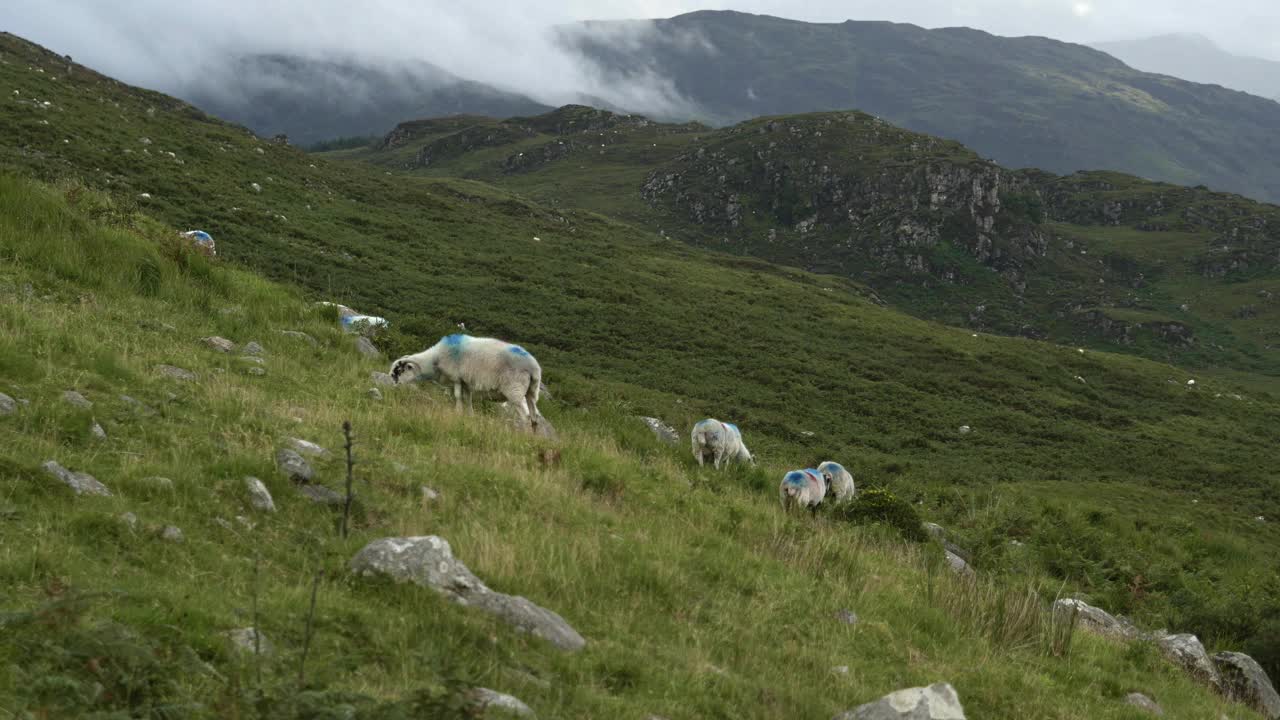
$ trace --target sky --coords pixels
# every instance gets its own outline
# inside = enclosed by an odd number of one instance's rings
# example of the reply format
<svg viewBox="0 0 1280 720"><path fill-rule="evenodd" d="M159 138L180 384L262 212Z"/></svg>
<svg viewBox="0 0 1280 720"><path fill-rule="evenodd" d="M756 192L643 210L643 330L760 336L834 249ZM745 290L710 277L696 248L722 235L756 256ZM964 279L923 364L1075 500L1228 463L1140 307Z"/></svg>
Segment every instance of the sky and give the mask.
<svg viewBox="0 0 1280 720"><path fill-rule="evenodd" d="M1128 39L1175 32L1203 34L1232 52L1280 60L1280 4L1273 0L908 0L890 3L879 0L660 0L488 0L482 3L447 0L34 0L0 0L0 29L18 34L127 82L176 93L193 83L208 82L231 55L258 52L284 52L321 56L334 51L357 56L429 61L463 77L522 92L546 102L589 92L627 106L659 107L679 102L664 79L654 77L629 88L615 88L552 43L546 31L550 26L588 19L660 18L700 9L732 9L811 21L888 20L934 27L964 25L1003 35L1042 35L1075 42Z"/></svg>

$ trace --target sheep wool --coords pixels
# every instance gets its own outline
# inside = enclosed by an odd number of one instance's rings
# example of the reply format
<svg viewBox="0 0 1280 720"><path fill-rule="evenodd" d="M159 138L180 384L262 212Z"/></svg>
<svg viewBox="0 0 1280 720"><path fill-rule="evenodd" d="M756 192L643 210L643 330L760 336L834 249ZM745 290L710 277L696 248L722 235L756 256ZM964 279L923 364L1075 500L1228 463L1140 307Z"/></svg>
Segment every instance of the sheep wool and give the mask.
<svg viewBox="0 0 1280 720"><path fill-rule="evenodd" d="M737 426L731 423L725 423L715 419L705 419L694 425L691 435L693 454L701 467L709 457L717 470L733 461L755 464L754 458L745 446L741 432Z"/></svg>
<svg viewBox="0 0 1280 720"><path fill-rule="evenodd" d="M523 347L493 338L481 338L460 334L454 334L445 337L423 352L402 357L392 363L390 374L398 385L423 379L452 384L457 408L461 411L465 395L468 408L472 408L473 392L500 392L535 430L541 417L537 404L541 382L541 369L536 359Z"/></svg>
<svg viewBox="0 0 1280 720"><path fill-rule="evenodd" d="M842 501L852 498L856 493L855 483L850 473L841 465L833 461L826 461L818 465L817 469L827 483L828 492L834 496L835 500Z"/></svg>
<svg viewBox="0 0 1280 720"><path fill-rule="evenodd" d="M810 468L801 470L794 470L785 474L780 485L780 500L784 510L789 512L793 506L815 510L824 499L826 494L826 483L821 473L815 469Z"/></svg>

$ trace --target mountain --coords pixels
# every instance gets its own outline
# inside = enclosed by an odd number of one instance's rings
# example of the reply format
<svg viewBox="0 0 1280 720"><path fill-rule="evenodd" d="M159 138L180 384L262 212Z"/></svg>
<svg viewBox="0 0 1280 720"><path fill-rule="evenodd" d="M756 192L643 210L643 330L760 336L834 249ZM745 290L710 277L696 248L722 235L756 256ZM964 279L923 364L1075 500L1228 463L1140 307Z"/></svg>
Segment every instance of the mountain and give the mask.
<svg viewBox="0 0 1280 720"><path fill-rule="evenodd" d="M419 61L385 64L349 59L319 59L267 54L236 58L231 67L212 74L180 93L183 98L213 114L246 126L263 136L286 134L292 142L305 145L342 137L365 137L381 135L404 118L464 113L504 116L542 112L550 109L528 98L457 77L431 64Z"/></svg>
<svg viewBox="0 0 1280 720"><path fill-rule="evenodd" d="M1233 54L1222 49L1206 37L1195 34L1172 34L1131 40L1094 43L1090 46L1116 57L1133 67L1143 71L1164 74L1199 83L1213 84L1280 101L1280 62L1254 57Z"/></svg>
<svg viewBox="0 0 1280 720"><path fill-rule="evenodd" d="M542 202L610 214L692 244L839 276L869 287L877 299L912 314L962 327L1137 354L1203 368L1233 368L1261 374L1273 388L1280 375L1280 304L1280 208L1237 196L1147 181L1117 173L1093 172L1065 176L1000 167L958 143L900 129L865 113L837 112L763 118L716 130L696 124L674 125L572 105L541 116L500 120L462 117L402 123L377 145L331 155L431 176L463 176L507 187Z"/></svg>
<svg viewBox="0 0 1280 720"><path fill-rule="evenodd" d="M1173 717L1254 716L1171 668L1152 643L1118 643L1077 632L1048 610L1058 593L1076 594L1144 625L1197 633L1209 650L1244 650L1274 670L1280 629L1275 425L1280 401L1246 371L1223 377L1129 356L945 327L877 305L860 283L679 243L640 225L471 179L416 176L394 167L331 160L259 138L173 98L128 86L7 34L0 38L0 238L0 394L0 523L2 600L0 706L36 717L99 716L441 718L463 717L478 685L518 695L545 717L828 717L903 687L951 681L972 717L1133 717L1123 698L1136 690L1158 697ZM445 391L428 386L370 388L389 358L434 342L461 322L472 332L518 340L540 360L550 392L541 403L560 440L513 434L483 401L475 415L454 413ZM440 535L487 585L553 611L586 637L586 649L568 654L486 612L498 597L466 607L425 588L352 573L352 556L379 538ZM578 173L630 127L650 140L616 145L634 157L707 132L571 108L529 124L529 144L575 143L542 182L586 184ZM786 517L777 504L781 473L828 457L845 461L866 493L849 511ZM716 474L652 435L637 415L660 417L684 432L708 415L737 421L760 464ZM378 360L365 357L317 300L337 301L390 319ZM315 502L347 489L341 422L352 421L355 500L344 537L340 512ZM921 539L918 514L946 526L949 542L972 559L973 577L951 574L940 542ZM304 483L276 455L297 437L325 445ZM101 480L112 496L75 496L44 464L50 461ZM270 656L236 653L225 634L254 624L275 646ZM176 233L199 227L217 239L217 260L193 252ZM277 511L256 507L246 475L263 480ZM417 125L423 137L450 132L446 123ZM450 591L478 590L466 575Z"/></svg>
<svg viewBox="0 0 1280 720"><path fill-rule="evenodd" d="M562 43L596 63L617 83L640 71L671 79L678 91L705 110L707 121L726 124L758 116L847 109L866 111L904 128L959 141L1010 168L1035 167L1058 173L1105 169L1186 185L1200 184L1265 200L1280 199L1280 104L1241 93L1135 70L1098 50L1038 37L1007 38L965 28L930 29L883 22L808 23L735 12L704 11L656 21L587 23L561 29ZM633 42L614 41L625 33Z"/></svg>

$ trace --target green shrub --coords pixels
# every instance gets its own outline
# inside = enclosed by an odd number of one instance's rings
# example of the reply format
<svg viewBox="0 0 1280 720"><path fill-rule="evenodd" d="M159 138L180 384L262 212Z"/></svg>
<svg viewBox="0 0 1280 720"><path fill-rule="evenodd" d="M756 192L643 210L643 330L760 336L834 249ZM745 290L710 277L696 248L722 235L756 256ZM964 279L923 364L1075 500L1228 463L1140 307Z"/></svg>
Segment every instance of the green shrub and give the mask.
<svg viewBox="0 0 1280 720"><path fill-rule="evenodd" d="M922 526L921 518L913 506L886 489L872 488L861 492L851 500L830 506L830 515L834 518L857 524L874 523L883 523L897 529L904 539L914 542L924 542L928 537Z"/></svg>

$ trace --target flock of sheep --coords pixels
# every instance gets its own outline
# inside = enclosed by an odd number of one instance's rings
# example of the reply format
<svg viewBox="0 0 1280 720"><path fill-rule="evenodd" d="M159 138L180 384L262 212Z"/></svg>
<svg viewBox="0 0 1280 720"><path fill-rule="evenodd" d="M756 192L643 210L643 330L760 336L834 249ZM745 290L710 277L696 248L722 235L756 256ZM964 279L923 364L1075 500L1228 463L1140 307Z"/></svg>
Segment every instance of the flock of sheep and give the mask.
<svg viewBox="0 0 1280 720"><path fill-rule="evenodd" d="M422 352L401 357L391 364L390 374L397 384L429 379L452 387L457 409L462 410L465 396L467 408L472 409L473 392L499 392L535 432L542 417L537 407L541 380L541 368L535 357L522 347L493 338L478 338L463 334L451 334ZM785 474L780 485L780 499L785 511L796 507L814 510L830 495L840 502L850 498L857 492L851 474L837 462L825 461L817 467L791 471ZM734 462L756 464L735 424L705 418L692 428L692 451L700 467L709 460L717 470Z"/></svg>

